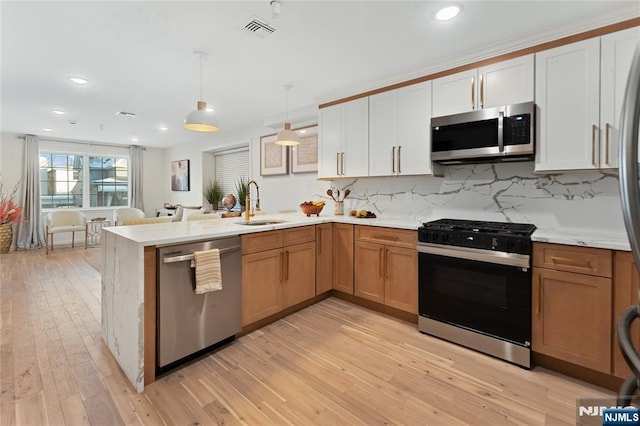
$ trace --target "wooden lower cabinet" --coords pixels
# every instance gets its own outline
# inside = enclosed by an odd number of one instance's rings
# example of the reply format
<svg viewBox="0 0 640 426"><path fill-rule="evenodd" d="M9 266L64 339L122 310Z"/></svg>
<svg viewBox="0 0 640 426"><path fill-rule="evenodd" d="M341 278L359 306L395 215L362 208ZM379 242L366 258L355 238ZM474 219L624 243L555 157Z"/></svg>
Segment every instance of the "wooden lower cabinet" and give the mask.
<svg viewBox="0 0 640 426"><path fill-rule="evenodd" d="M380 303L384 303L385 295L385 279L384 274L385 264L384 257L385 249L384 245L360 241L356 241L354 253L354 295L360 297Z"/></svg>
<svg viewBox="0 0 640 426"><path fill-rule="evenodd" d="M354 295L411 313L417 314L418 296L418 259L416 247L417 235L415 231L410 231L366 226L357 226L354 259Z"/></svg>
<svg viewBox="0 0 640 426"><path fill-rule="evenodd" d="M284 264L283 291L283 309L297 304L314 297L316 293L316 251L314 242L307 243L288 246L283 249Z"/></svg>
<svg viewBox="0 0 640 426"><path fill-rule="evenodd" d="M242 240L243 248L242 267L243 304L242 309L242 325L246 326L271 315L279 313L284 309L314 297L316 289L316 262L315 229L312 225L283 231L273 231L244 235ZM271 248L260 251L255 251L266 247ZM291 241L291 246L285 243Z"/></svg>
<svg viewBox="0 0 640 426"><path fill-rule="evenodd" d="M638 296L640 288L640 280L636 266L631 252L625 252L617 251L614 255L613 319L612 323L613 335L612 347L613 349L613 362L612 371L615 376L626 379L632 374L625 361L620 350L616 331L618 319L625 309L630 306L638 303ZM632 324L631 331L631 336L634 347L640 348L640 326L637 320Z"/></svg>
<svg viewBox="0 0 640 426"><path fill-rule="evenodd" d="M242 322L244 326L281 311L282 303L282 249L275 249L242 256L242 276L243 288L242 297L243 301L242 308Z"/></svg>
<svg viewBox="0 0 640 426"><path fill-rule="evenodd" d="M408 312L418 314L418 255L416 249L411 249L395 247L386 247L386 253L385 257L386 263L385 269L386 273L385 298L384 303L389 306Z"/></svg>
<svg viewBox="0 0 640 426"><path fill-rule="evenodd" d="M333 232L333 228L331 223L316 225L316 294L322 294L333 289L333 245L332 240Z"/></svg>
<svg viewBox="0 0 640 426"><path fill-rule="evenodd" d="M535 267L533 271L532 314L532 349L536 352L601 372L610 373L611 364L612 302L612 280L608 278Z"/></svg>
<svg viewBox="0 0 640 426"><path fill-rule="evenodd" d="M337 223L334 223L332 239L333 247L333 289L350 294L354 295L354 225Z"/></svg>

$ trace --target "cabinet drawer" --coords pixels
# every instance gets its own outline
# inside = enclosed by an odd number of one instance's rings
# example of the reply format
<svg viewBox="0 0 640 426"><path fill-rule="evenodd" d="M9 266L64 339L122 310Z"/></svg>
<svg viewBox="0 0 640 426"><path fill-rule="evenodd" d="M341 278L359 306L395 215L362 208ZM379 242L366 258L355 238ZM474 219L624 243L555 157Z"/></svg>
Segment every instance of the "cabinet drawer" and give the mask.
<svg viewBox="0 0 640 426"><path fill-rule="evenodd" d="M533 262L534 266L561 271L565 271L597 276L608 277L612 277L612 252L606 249L602 249L543 243L534 243L533 258Z"/></svg>
<svg viewBox="0 0 640 426"><path fill-rule="evenodd" d="M310 226L305 226L287 229L285 229L282 231L284 235L283 240L285 246L302 243L314 241L315 239L315 225L308 225Z"/></svg>
<svg viewBox="0 0 640 426"><path fill-rule="evenodd" d="M242 253L245 254L258 252L283 247L283 232L279 230L277 231L270 231L260 232L244 235L242 237Z"/></svg>
<svg viewBox="0 0 640 426"><path fill-rule="evenodd" d="M417 242L417 231L407 230L400 230L400 229L358 225L356 228L356 240L382 244L391 245L415 249Z"/></svg>

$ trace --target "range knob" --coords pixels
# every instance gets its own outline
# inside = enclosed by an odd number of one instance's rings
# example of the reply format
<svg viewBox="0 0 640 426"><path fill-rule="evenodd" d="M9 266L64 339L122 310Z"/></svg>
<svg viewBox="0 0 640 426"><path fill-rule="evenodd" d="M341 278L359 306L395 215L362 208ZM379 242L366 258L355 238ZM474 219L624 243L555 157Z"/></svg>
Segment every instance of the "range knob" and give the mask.
<svg viewBox="0 0 640 426"><path fill-rule="evenodd" d="M514 249L514 245L515 245L513 240L509 238L507 239L506 240L506 249L510 251Z"/></svg>

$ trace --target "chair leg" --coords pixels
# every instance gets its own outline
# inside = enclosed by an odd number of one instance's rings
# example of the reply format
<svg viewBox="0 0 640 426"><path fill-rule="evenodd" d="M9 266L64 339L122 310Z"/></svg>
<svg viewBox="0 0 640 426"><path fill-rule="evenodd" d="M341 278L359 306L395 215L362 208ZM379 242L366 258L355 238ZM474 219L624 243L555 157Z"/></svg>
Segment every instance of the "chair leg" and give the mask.
<svg viewBox="0 0 640 426"><path fill-rule="evenodd" d="M75 238L75 231L72 231L72 248L74 248Z"/></svg>
<svg viewBox="0 0 640 426"><path fill-rule="evenodd" d="M46 238L45 245L46 253L48 256L49 252L49 235L50 235L48 231L48 225L46 228Z"/></svg>
<svg viewBox="0 0 640 426"><path fill-rule="evenodd" d="M88 245L88 224L86 224L85 227L85 250L87 249Z"/></svg>

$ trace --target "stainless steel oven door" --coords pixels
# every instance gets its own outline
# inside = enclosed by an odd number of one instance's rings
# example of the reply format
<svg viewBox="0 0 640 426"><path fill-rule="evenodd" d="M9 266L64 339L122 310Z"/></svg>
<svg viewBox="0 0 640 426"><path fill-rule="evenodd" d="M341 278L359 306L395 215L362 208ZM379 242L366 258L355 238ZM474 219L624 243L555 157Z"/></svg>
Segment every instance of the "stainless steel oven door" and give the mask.
<svg viewBox="0 0 640 426"><path fill-rule="evenodd" d="M529 348L531 337L531 280L530 257L527 255L497 252L486 250L422 243L418 245L419 259L419 315L424 317L511 342L520 346Z"/></svg>

